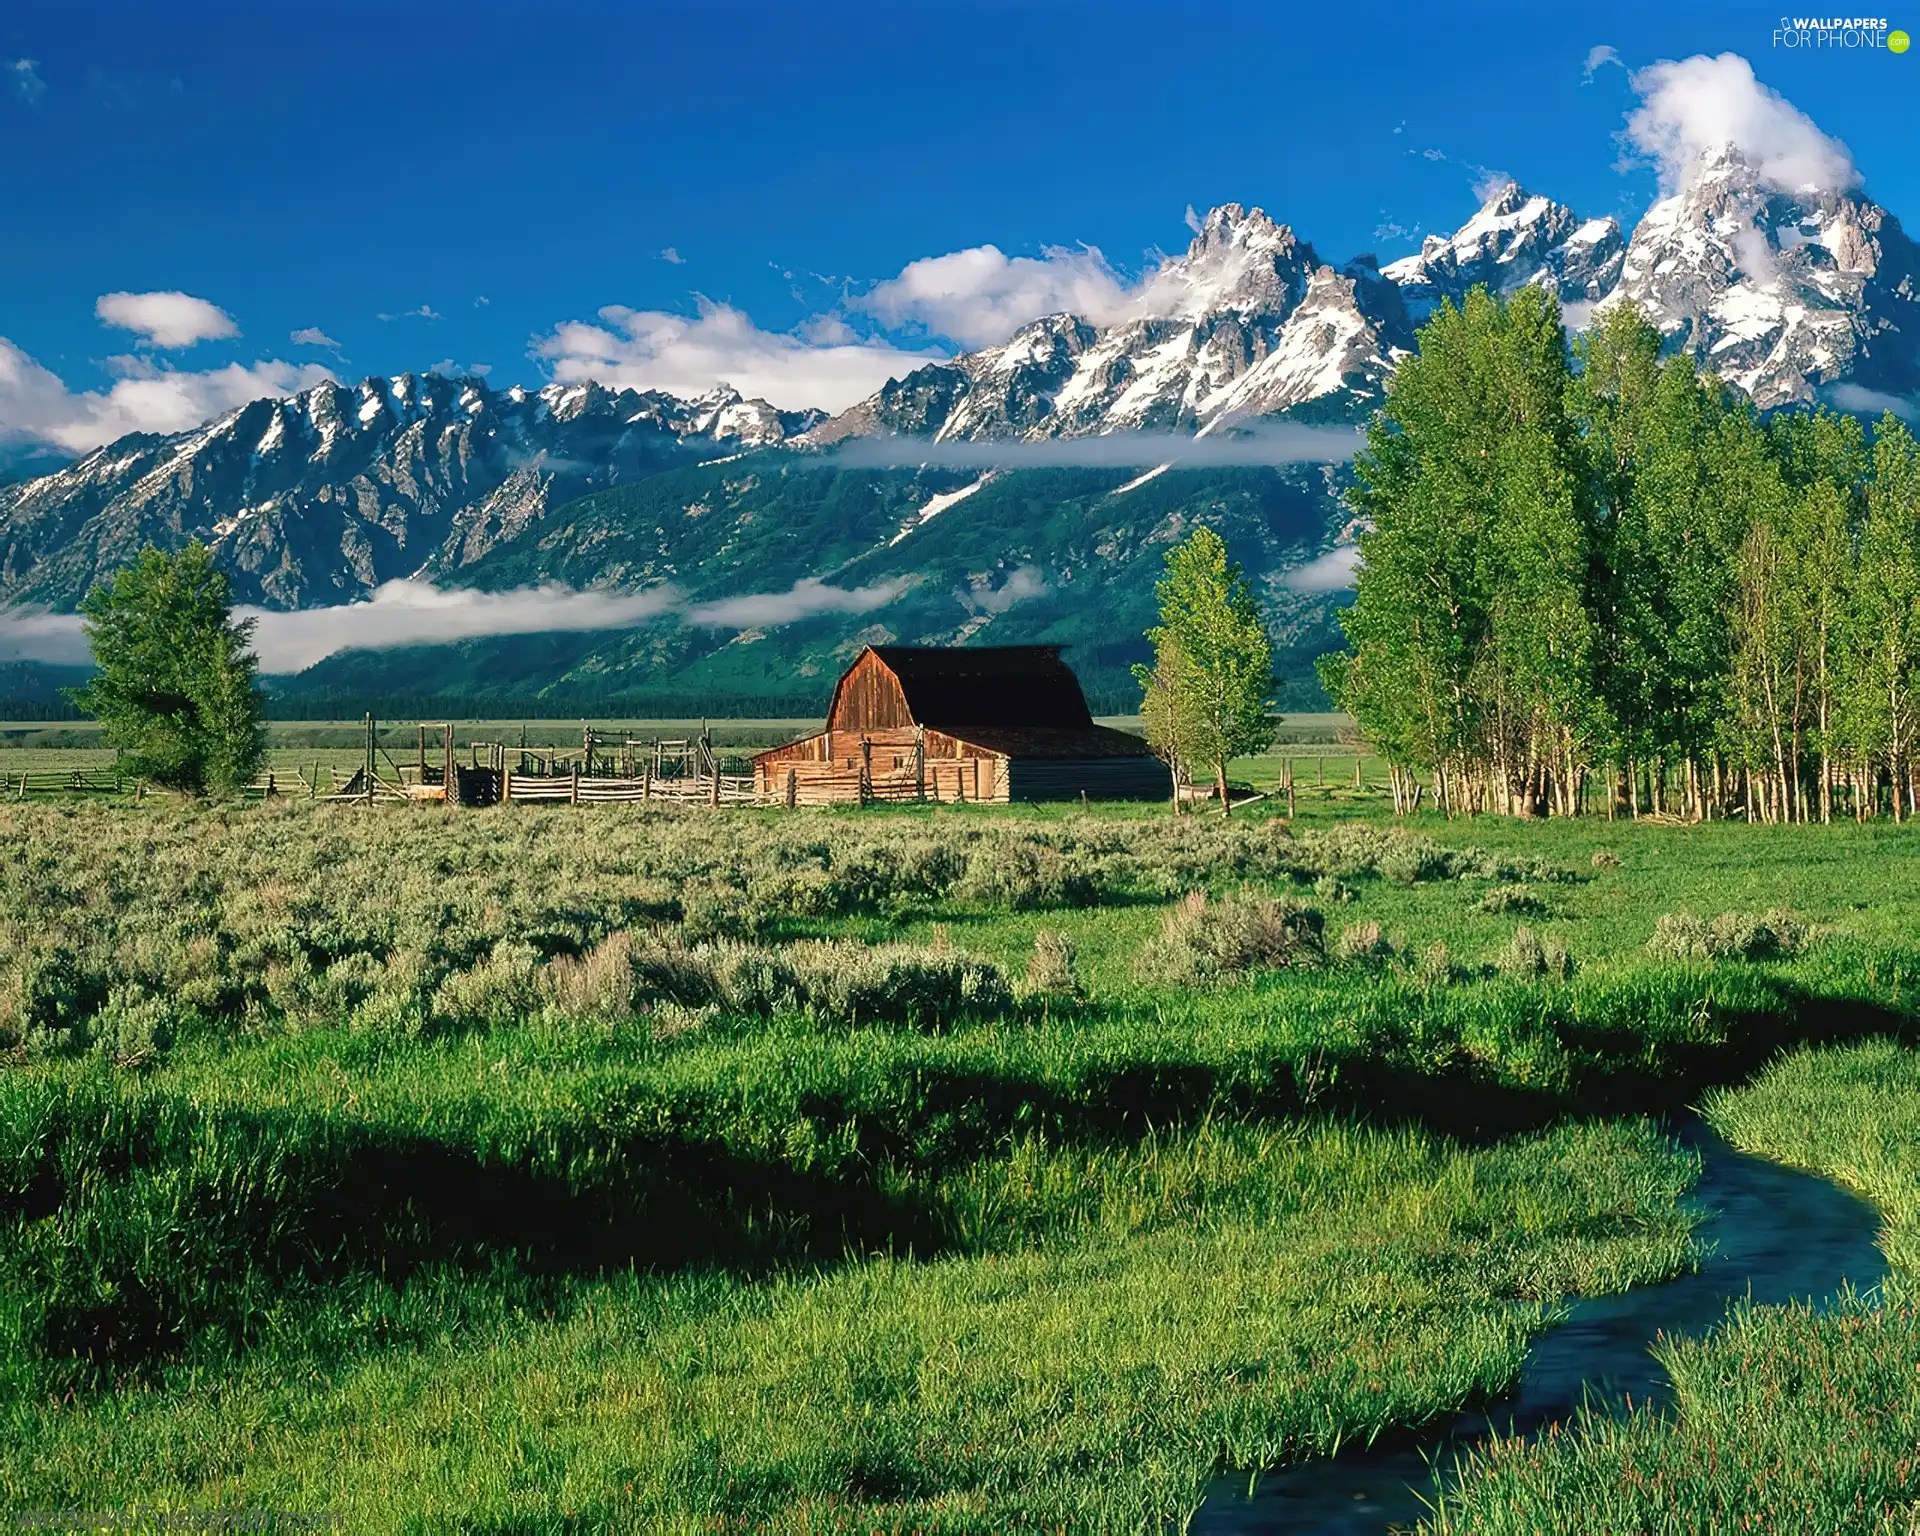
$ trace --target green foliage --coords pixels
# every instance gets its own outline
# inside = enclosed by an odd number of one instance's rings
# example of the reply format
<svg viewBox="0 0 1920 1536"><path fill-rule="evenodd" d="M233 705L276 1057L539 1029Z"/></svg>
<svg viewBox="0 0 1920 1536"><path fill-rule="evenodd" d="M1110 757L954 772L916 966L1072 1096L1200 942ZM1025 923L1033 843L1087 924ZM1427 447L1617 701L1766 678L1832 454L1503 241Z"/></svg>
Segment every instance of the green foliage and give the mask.
<svg viewBox="0 0 1920 1536"><path fill-rule="evenodd" d="M1630 308L1611 310L1577 342L1574 374L1551 298L1531 289L1502 302L1476 289L1459 309L1444 304L1420 333L1419 353L1397 369L1356 466L1355 510L1369 519L1355 605L1342 617L1350 648L1322 663L1324 683L1408 778L1432 776L1443 808L1574 814L1585 808L1593 781L1627 810L1741 816L1775 823L1906 812L1913 797L1914 689L1920 658L1920 443L1891 415L1877 425L1870 450L1859 422L1823 409L1761 416L1681 353L1662 360L1659 334Z"/></svg>
<svg viewBox="0 0 1920 1536"><path fill-rule="evenodd" d="M1881 1242L1893 1269L1883 1297L1853 1296L1830 1310L1739 1304L1723 1326L1700 1338L1664 1338L1655 1350L1673 1380L1677 1401L1672 1411L1585 1415L1570 1432L1533 1441L1499 1440L1467 1459L1443 1497L1431 1531L1508 1536L1547 1530L1575 1533L1787 1530L1869 1536L1907 1530L1920 1503L1920 1314L1913 1310L1920 1264L1920 1053L1890 1040L1797 1053L1773 1065L1752 1085L1710 1092L1702 1108L1716 1130L1745 1151L1803 1167L1851 1185L1881 1206L1886 1222Z"/></svg>
<svg viewBox="0 0 1920 1536"><path fill-rule="evenodd" d="M110 583L93 588L81 605L98 675L71 695L78 706L98 720L125 770L165 786L195 793L230 793L253 779L263 756L262 700L255 683L255 659L248 645L253 623L232 618L231 585L205 546L195 540L176 555L148 547Z"/></svg>
<svg viewBox="0 0 1920 1536"><path fill-rule="evenodd" d="M1167 552L1165 575L1156 588L1161 622L1147 632L1156 652L1153 666L1134 669L1144 691L1142 713L1149 740L1181 778L1202 765L1213 773L1224 812L1227 804L1226 760L1265 749L1271 743L1276 722L1269 710L1274 687L1272 648L1251 585L1217 533L1203 526Z"/></svg>
<svg viewBox="0 0 1920 1536"><path fill-rule="evenodd" d="M1756 960L1796 954L1809 939L1807 927L1791 912L1777 907L1761 915L1725 912L1708 921L1686 913L1660 915L1646 951L1654 959L1685 962L1706 962L1724 959Z"/></svg>
<svg viewBox="0 0 1920 1536"><path fill-rule="evenodd" d="M1496 886L1486 891L1477 904L1477 910L1492 916L1508 913L1527 914L1542 914L1548 911L1548 905L1530 885L1523 883L1513 883Z"/></svg>
<svg viewBox="0 0 1920 1536"><path fill-rule="evenodd" d="M1688 1263L1690 1158L1636 1115L1689 1104L1810 1034L1910 1018L1920 979L1904 916L1920 896L1920 864L1906 830L1476 823L1472 829L955 808L767 814L508 806L492 813L147 803L0 806L0 1175L0 1497L9 1507L265 1505L340 1510L350 1528L696 1528L727 1516L774 1529L1150 1529L1186 1518L1222 1459L1245 1471L1424 1423L1503 1390L1560 1299L1660 1279ZM1709 899L1757 911L1788 899L1821 933L1766 965L1700 968L1643 952L1661 906ZM1817 1137L1879 1186L1906 1168L1895 1101L1828 1074L1779 1102L1778 1134ZM1508 940L1459 881L1533 884L1555 907L1515 974L1454 964ZM1347 895L1330 965L1302 896L1325 880ZM1575 879L1600 838L1634 853L1606 880Z"/></svg>
<svg viewBox="0 0 1920 1536"><path fill-rule="evenodd" d="M1203 892L1191 892L1164 915L1161 929L1141 950L1137 971L1145 978L1183 986L1215 986L1258 971L1315 966L1323 956L1321 913L1296 902L1247 892L1213 901Z"/></svg>

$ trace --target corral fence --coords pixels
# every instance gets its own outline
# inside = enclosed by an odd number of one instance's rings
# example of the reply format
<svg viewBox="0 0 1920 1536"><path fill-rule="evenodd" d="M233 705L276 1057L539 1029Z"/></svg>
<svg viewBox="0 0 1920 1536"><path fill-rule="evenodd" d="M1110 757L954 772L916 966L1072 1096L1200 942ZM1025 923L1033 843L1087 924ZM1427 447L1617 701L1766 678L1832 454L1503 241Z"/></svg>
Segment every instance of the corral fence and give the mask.
<svg viewBox="0 0 1920 1536"><path fill-rule="evenodd" d="M801 760L763 764L761 774L737 771L748 763L716 754L709 735L653 740L585 726L577 746L475 741L457 746L453 725L417 726L412 761L397 759L369 714L359 763L348 772L324 761L263 772L241 792L253 799L301 798L338 804L437 802L473 806L518 802L778 807L915 803L1008 803L1007 773L982 774L982 761L917 758L888 770ZM1329 773L1327 756L1283 757L1279 784L1257 795L1238 784L1228 786L1235 806L1271 797L1282 799L1290 816L1299 796L1384 793L1391 787L1362 772L1371 759L1363 748L1336 758L1350 773ZM148 787L137 778L110 768L0 769L0 801L41 796L142 795ZM1182 800L1213 800L1214 785L1181 783L1176 791Z"/></svg>

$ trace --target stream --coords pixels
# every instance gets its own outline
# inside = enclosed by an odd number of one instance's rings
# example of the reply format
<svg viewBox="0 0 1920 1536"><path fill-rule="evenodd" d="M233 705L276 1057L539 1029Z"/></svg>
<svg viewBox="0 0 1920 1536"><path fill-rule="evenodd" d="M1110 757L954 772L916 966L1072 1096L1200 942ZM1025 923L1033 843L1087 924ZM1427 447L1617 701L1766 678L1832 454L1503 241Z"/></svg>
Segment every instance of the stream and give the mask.
<svg viewBox="0 0 1920 1536"><path fill-rule="evenodd" d="M1572 1416L1586 1394L1610 1404L1671 1401L1671 1384L1649 1350L1655 1334L1703 1333L1723 1320L1730 1302L1747 1296L1759 1304L1831 1300L1847 1282L1864 1291L1885 1277L1885 1260L1875 1243L1881 1221L1875 1207L1832 1182L1737 1151L1695 1117L1678 1128L1678 1139L1701 1154L1703 1171L1691 1198L1712 1213L1696 1233L1713 1251L1696 1272L1665 1283L1573 1303L1569 1320L1537 1336L1527 1356L1516 1392L1482 1409L1463 1413L1442 1428L1262 1474L1251 1490L1247 1473L1219 1477L1187 1530L1194 1536L1254 1536L1258 1533L1327 1533L1331 1536L1378 1536L1415 1526L1458 1456L1493 1431L1531 1435Z"/></svg>

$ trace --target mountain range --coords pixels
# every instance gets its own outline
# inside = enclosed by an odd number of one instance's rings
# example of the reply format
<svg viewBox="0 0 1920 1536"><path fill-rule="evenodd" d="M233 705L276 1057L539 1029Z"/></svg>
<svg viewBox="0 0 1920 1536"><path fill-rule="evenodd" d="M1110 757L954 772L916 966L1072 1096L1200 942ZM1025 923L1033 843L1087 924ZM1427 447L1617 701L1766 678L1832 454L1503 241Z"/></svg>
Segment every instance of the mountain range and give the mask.
<svg viewBox="0 0 1920 1536"><path fill-rule="evenodd" d="M360 692L570 699L694 696L750 700L822 693L840 658L863 640L1063 642L1097 691L1125 691L1164 547L1198 518L1216 523L1269 595L1281 643L1304 657L1327 641L1351 534L1342 463L1273 463L1252 431L1275 421L1357 425L1427 313L1480 283L1504 294L1531 283L1552 288L1575 326L1611 305L1636 304L1668 337L1767 408L1822 398L1860 407L1920 391L1920 256L1894 216L1855 191L1781 192L1728 146L1712 151L1630 231L1509 184L1459 229L1382 268L1371 254L1336 263L1261 210L1228 203L1199 221L1191 244L1135 287L1122 314L1040 317L1000 344L919 368L828 419L718 389L697 399L585 383L493 391L481 380L407 374L257 401L189 433L125 437L51 473L0 486L0 602L66 608L146 543L210 542L244 600L274 610L354 603L395 579L498 592L543 584L675 594L673 610L627 628L340 653L282 687L343 700ZM1010 446L1100 438L1138 446L1080 467L1037 468ZM882 468L852 452L875 439L899 439ZM1214 440L1186 466L1168 439ZM966 468L942 449L972 444Z"/></svg>

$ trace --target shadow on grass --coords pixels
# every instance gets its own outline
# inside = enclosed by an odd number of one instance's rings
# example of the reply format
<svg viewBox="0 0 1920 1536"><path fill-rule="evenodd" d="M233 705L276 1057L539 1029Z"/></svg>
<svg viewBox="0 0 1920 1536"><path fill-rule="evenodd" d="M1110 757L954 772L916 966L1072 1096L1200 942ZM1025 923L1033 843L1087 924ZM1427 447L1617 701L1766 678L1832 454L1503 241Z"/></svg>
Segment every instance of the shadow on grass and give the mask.
<svg viewBox="0 0 1920 1536"><path fill-rule="evenodd" d="M532 1276L714 1267L742 1274L843 1260L849 1253L967 1251L933 1177L1038 1132L1055 1145L1126 1146L1148 1133L1212 1116L1256 1121L1315 1115L1415 1125L1470 1143L1535 1129L1566 1115L1656 1114L1685 1107L1708 1087L1743 1080L1784 1048L1881 1036L1920 1039L1920 1019L1884 1004L1831 998L1774 976L1763 1007L1715 1013L1713 1038L1665 1043L1651 1065L1646 1031L1557 1020L1555 1028L1577 1064L1559 1089L1512 1084L1457 1050L1420 1066L1373 1047L1221 1062L1140 1059L1093 1062L1070 1076L916 1061L910 1093L888 1093L871 1081L807 1093L730 1142L700 1129L747 1119L703 1084L632 1084L505 1145L460 1129L438 1135L296 1111L207 1110L162 1094L129 1100L112 1077L67 1082L0 1158L0 1285L21 1298L16 1337L65 1381L82 1386L141 1369L211 1335L246 1350L258 1311L291 1288L371 1274L397 1286L424 1266L481 1272L505 1259Z"/></svg>

